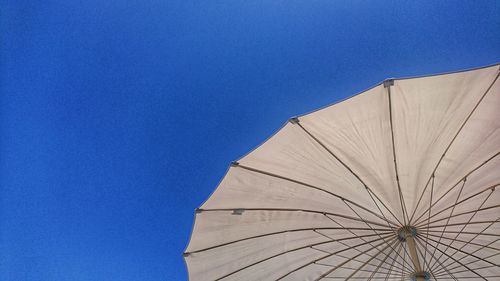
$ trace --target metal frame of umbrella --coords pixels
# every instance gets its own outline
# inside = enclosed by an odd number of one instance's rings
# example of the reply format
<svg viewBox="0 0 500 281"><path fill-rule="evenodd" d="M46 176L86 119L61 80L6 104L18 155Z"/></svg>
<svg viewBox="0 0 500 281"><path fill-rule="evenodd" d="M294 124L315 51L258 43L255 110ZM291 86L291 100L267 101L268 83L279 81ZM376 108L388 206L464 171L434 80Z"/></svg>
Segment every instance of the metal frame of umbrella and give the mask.
<svg viewBox="0 0 500 281"><path fill-rule="evenodd" d="M500 235L497 224L500 219L496 208L500 207L500 197L494 192L499 184L500 107L499 64L479 68L434 75L388 79L350 98L289 120L285 125L262 144L231 164L217 188L196 212L192 235L183 256L188 266L190 279L205 280L325 280L500 280ZM365 150L373 154L373 163L378 163L377 156L386 155L389 168L365 168L357 155L371 138L383 149L369 147ZM358 102L361 97L368 96L389 112L374 111L360 118L355 114L371 107L371 100ZM420 174L413 176L409 171L418 166ZM420 159L425 163L419 166L409 160ZM267 239L274 239L268 247L262 246ZM389 143L377 142L378 134ZM267 270L268 277L256 274ZM333 187L319 184L331 181ZM334 108L350 100L351 104ZM278 244L280 250L269 250ZM423 142L421 152L417 142ZM476 134L483 139L473 139ZM298 242L290 237L299 237Z"/></svg>

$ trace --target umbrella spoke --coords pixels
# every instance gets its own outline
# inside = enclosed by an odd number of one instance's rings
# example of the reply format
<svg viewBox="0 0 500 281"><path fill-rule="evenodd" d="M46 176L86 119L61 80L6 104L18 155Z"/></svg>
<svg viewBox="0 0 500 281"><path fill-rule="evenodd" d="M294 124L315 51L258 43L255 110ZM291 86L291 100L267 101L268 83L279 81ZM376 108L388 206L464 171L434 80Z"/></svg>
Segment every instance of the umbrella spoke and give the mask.
<svg viewBox="0 0 500 281"><path fill-rule="evenodd" d="M402 192L399 179L397 161L395 145L394 137L393 120L392 110L391 93L391 85L393 85L393 80L384 80L384 86L387 90L388 95L389 111L389 118L391 131L391 135L392 153L394 165L396 181L397 185L403 217L404 223L405 226L410 221Z"/></svg>
<svg viewBox="0 0 500 281"><path fill-rule="evenodd" d="M455 280L458 281L456 277L450 272L449 271L445 266L443 266L442 262L440 262L439 260L437 261L440 266L443 270L447 272L450 277ZM417 235L415 241L422 246L423 246L423 243L418 240L422 238L419 238ZM434 268L430 268L430 272L435 272ZM429 250L425 248L425 251L429 251L429 255L430 253L430 251ZM429 244L429 246L434 247L433 245ZM430 257L433 257L431 254Z"/></svg>
<svg viewBox="0 0 500 281"><path fill-rule="evenodd" d="M457 197L451 211L450 216L449 215L445 226L441 233L441 235L439 239L439 241L441 240L443 236L449 222L454 211L458 201L462 192L466 182L466 178L465 178L462 185ZM432 255L434 257L437 248L435 248ZM427 233L429 230L429 228L427 228Z"/></svg>
<svg viewBox="0 0 500 281"><path fill-rule="evenodd" d="M372 193L384 207L396 220L401 225L402 225L401 221L394 214L380 199L357 174L343 161L329 149L317 138L300 124L300 123L297 118L295 124L296 124L309 136L317 143L322 147L334 158L340 163L355 177L359 180L359 181L365 188L369 194ZM385 216L379 207L379 210L387 221L389 221ZM397 224L392 223L395 225ZM377 207L378 209L378 204Z"/></svg>
<svg viewBox="0 0 500 281"><path fill-rule="evenodd" d="M367 187L366 189L370 197L374 203L381 214L384 218L387 224L391 229L395 230L393 226L390 225L389 221L379 206L376 202L376 200L372 197L377 195L373 194L372 196L372 192ZM379 200L379 201L382 205L384 203Z"/></svg>
<svg viewBox="0 0 500 281"><path fill-rule="evenodd" d="M468 242L464 240L458 239L455 240L459 242L460 242L477 246L479 246L482 248L480 249L486 248L498 251L500 251L500 248L491 247L488 245L484 245L472 242ZM438 238L439 236L431 234L429 234L430 236ZM452 240L452 238L444 237L443 238L443 239ZM498 239L493 242L499 241L500 239Z"/></svg>
<svg viewBox="0 0 500 281"><path fill-rule="evenodd" d="M276 281L280 280L293 273L310 265L335 255L342 252L352 249L352 248L362 246L368 244L368 242L362 242L364 243L357 244L357 245L350 248L337 251L336 252L330 253L322 257L315 259L314 260L296 268L288 272L276 279ZM351 258L345 262L339 265L337 265L335 269L346 264L347 262L364 254L368 252L385 243L386 242L381 242L374 246Z"/></svg>
<svg viewBox="0 0 500 281"><path fill-rule="evenodd" d="M499 221L500 219L500 217L498 217L497 220L496 220L492 222L480 232L475 234L468 242L470 242L477 238L480 235L486 235L483 232L485 231L494 224L494 223ZM458 249L462 250L467 244L464 244ZM457 236L463 233L465 234L466 232L461 231L459 232L458 232ZM449 258L447 258L442 262L446 262ZM456 254L457 252L456 250L452 255ZM500 236L500 235L496 235L496 236Z"/></svg>
<svg viewBox="0 0 500 281"><path fill-rule="evenodd" d="M346 219L362 222L361 219L341 214L322 211L311 210L305 209L280 208L279 208L218 208L214 209L198 209L198 211L206 212L223 211L233 211L231 212L240 211L268 211L291 212L297 212L312 213L325 215L329 215ZM385 224L371 221L368 221L372 224L376 225L380 227L387 228L388 232L392 228L388 228Z"/></svg>
<svg viewBox="0 0 500 281"><path fill-rule="evenodd" d="M382 265L383 264L385 263L387 259L394 251L395 250L392 250L388 252L383 260L380 262L376 268L371 274L368 280L368 281L372 280L374 276L379 270ZM394 240L397 241L397 240L398 239ZM360 267L359 269L361 269Z"/></svg>
<svg viewBox="0 0 500 281"><path fill-rule="evenodd" d="M491 196L493 193L494 189L491 190L491 191L478 208L469 219L466 224L464 224L460 231L456 235L453 239L451 243L447 243L447 245L444 251L445 253L448 248L449 248L451 244L453 244L455 240L466 227L471 221L477 213L480 208L482 208L482 207ZM438 243L440 243L441 239L439 239ZM488 222L491 223L496 223L494 222ZM445 228L446 230L446 225ZM442 256L441 254L440 257ZM448 221L449 223L449 220ZM448 223L447 224L448 226Z"/></svg>
<svg viewBox="0 0 500 281"><path fill-rule="evenodd" d="M406 249L406 245L407 244L403 243L401 244L404 251L403 252L403 264L404 264L403 268L401 272L401 275L403 275L403 271L406 271L405 265L406 261L407 250ZM411 269L412 267L413 266L408 267ZM402 278L401 280L403 280Z"/></svg>
<svg viewBox="0 0 500 281"><path fill-rule="evenodd" d="M500 253L495 253L497 254L492 254L486 257L484 257L484 259L488 259L492 257L494 257L500 255ZM470 261L463 264L467 265L472 264L477 262L480 260L474 260L472 261ZM452 270L460 267L460 265L456 266L449 269ZM468 256L464 256L458 259L460 261L467 257ZM454 262L450 262L447 266L451 266L453 263ZM498 241L498 239L494 241L494 242ZM472 252L474 253L477 251ZM489 244L491 244L490 242Z"/></svg>
<svg viewBox="0 0 500 281"><path fill-rule="evenodd" d="M276 281L287 279L392 281L397 280L500 280L500 234L498 230L500 219L495 212L500 210L499 194L493 193L500 184L497 174L500 151L495 141L499 128L498 115L500 63L475 72L405 82L407 78L387 79L366 91L365 95L339 106L290 118L285 125L264 142L231 164L231 177L224 176L216 189L223 187L203 203L209 209L197 208L195 218L201 220L192 224L192 238L183 254L191 278L221 281L233 279L262 279L271 272Z"/></svg>
<svg viewBox="0 0 500 281"><path fill-rule="evenodd" d="M347 259L351 259L349 260L354 261L361 263L365 262L363 261L355 258L351 258L344 255L338 254L335 255L335 256ZM332 267L335 267L335 265L328 264L316 262L315 264L320 265ZM331 252L330 252L316 248L312 248L314 249L323 252L327 254L331 254ZM355 268L349 268L344 266L340 268L350 269L354 269L355 271ZM365 253L366 256L370 257L374 256L367 253ZM369 263L369 265L375 266L377 265L373 264ZM386 267L382 267L383 269L387 269ZM375 258L379 260L381 259L377 258ZM362 251L357 251L360 252Z"/></svg>
<svg viewBox="0 0 500 281"><path fill-rule="evenodd" d="M437 225L433 226L423 227L420 229L430 229L443 227L450 226L465 226L477 224L493 223L497 223L497 221L476 221L472 222L469 222L453 223L445 225ZM452 240L454 240L453 238Z"/></svg>
<svg viewBox="0 0 500 281"><path fill-rule="evenodd" d="M331 218L327 215L325 215L326 217L338 225L342 227L345 227L342 225L338 222ZM346 230L347 230L352 234L357 237L358 237L360 236L356 234L356 233L351 230L346 228ZM403 265L400 263L395 259L391 257L391 258L394 262L398 262L398 264ZM361 238L360 238L361 240L366 241L365 239ZM381 236L377 234L379 233L374 234L377 235L380 237ZM371 243L369 244L372 246L374 246Z"/></svg>
<svg viewBox="0 0 500 281"><path fill-rule="evenodd" d="M456 183L450 188L440 197L432 204L432 207L442 200L447 194L453 190L466 178L493 159L500 155L500 152L498 152L486 160L470 171L464 176ZM416 219L414 220L418 222L430 209L430 207L429 207ZM416 207L415 210L417 209ZM420 223L415 223L418 224Z"/></svg>
<svg viewBox="0 0 500 281"><path fill-rule="evenodd" d="M397 240L395 237L392 241L387 244L387 246L378 252L377 253L374 257L372 257L365 262L353 272L345 279L347 281L353 277L353 276L359 272L359 270L363 268L376 257L386 250L389 246L394 245ZM378 270L378 267L377 268Z"/></svg>
<svg viewBox="0 0 500 281"><path fill-rule="evenodd" d="M393 266L394 268L394 263L391 263L391 265L388 272L387 273L386 278L385 276L385 280L389 280L388 279L392 272ZM399 255L400 250L401 252L402 244L400 244L398 249L398 253L397 251L398 255ZM402 271L401 276L403 273ZM402 270L404 269L402 268L401 268ZM398 269L397 267L396 269Z"/></svg>
<svg viewBox="0 0 500 281"><path fill-rule="evenodd" d="M489 281L486 279L481 275L472 269L470 268L466 265L457 260L450 255L446 254L445 252L440 249L438 245L436 245L435 248L438 251L448 257L448 259L450 258L455 262L459 264L463 267L467 269L475 274L479 277L487 281ZM439 257L438 259L435 260L439 260Z"/></svg>
<svg viewBox="0 0 500 281"><path fill-rule="evenodd" d="M424 261L424 267L427 267L427 272L429 272L434 278L435 279L437 280L436 276L434 274L431 270L431 268L427 260L424 257L423 263ZM422 254L421 250L417 247L415 247L420 254L420 256L427 256L424 254ZM426 240L426 245L424 251L425 253L427 249L427 242Z"/></svg>
<svg viewBox="0 0 500 281"><path fill-rule="evenodd" d="M235 163L236 166L254 172L285 180L295 183L305 187L321 191L339 199L343 201L347 201L356 206L366 211L379 218L380 219L385 221L385 219L379 215L365 207L362 206L350 200L332 192L316 186L303 182L283 176L268 172L257 169L242 165L238 163L238 164ZM398 225L397 224L391 221L390 222L391 224L396 225Z"/></svg>
<svg viewBox="0 0 500 281"><path fill-rule="evenodd" d="M438 219L434 221L424 224L417 225L414 227L420 228L424 228L422 227L427 226L437 222L442 221L447 219L447 217L443 217L445 218ZM492 205L494 206L490 206L478 209L477 211L479 212L496 208L499 208L500 206L500 205ZM472 210L470 211L464 212L462 213L454 214L451 218L476 212L476 210Z"/></svg>
<svg viewBox="0 0 500 281"><path fill-rule="evenodd" d="M335 267L335 265L321 263L319 262L318 262L314 264L324 266L331 267ZM342 269L352 270L356 270L356 268L345 266L339 267ZM365 269L361 269L360 271L362 272L366 272L370 273L373 271ZM353 259L353 261L362 262L364 261L356 260L358 259ZM336 255L345 258L349 258L344 256L339 255ZM383 274L387 272L379 272ZM332 278L330 277L323 277L326 278ZM375 266L372 264L368 264L373 266ZM354 279L356 279L356 277L351 278ZM379 278L375 278L373 279L377 279ZM344 278L346 277L341 277Z"/></svg>
<svg viewBox="0 0 500 281"><path fill-rule="evenodd" d="M433 194L435 178L434 174L433 173L432 178L431 190L430 199L429 209L428 224L429 224L431 214L431 210L432 204ZM426 261L427 251L425 250L424 249L424 264ZM426 249L427 249L428 244L426 239L425 249ZM429 235L429 229L427 229L427 238ZM428 270L430 270L430 268L428 265Z"/></svg>
<svg viewBox="0 0 500 281"><path fill-rule="evenodd" d="M460 252L466 255L466 256L470 256L478 260L478 261L482 261L490 264L494 266L496 266L500 268L500 265L498 265L483 258L477 256L471 253L466 253L468 252L463 251L452 246L451 247L451 243L444 244L433 239L429 238L429 240L441 245L446 246L445 250L442 252L446 252L447 249L450 248L456 251L454 252ZM438 258L439 259L441 256ZM452 255L454 255L453 253Z"/></svg>
<svg viewBox="0 0 500 281"><path fill-rule="evenodd" d="M330 274L336 270L350 261L354 258L356 258L364 254L373 250L373 249L377 249L378 251L378 247L383 244L386 243L387 245L382 251L389 247L389 244L388 244L384 241L375 246L372 247L360 253L348 260L347 260L324 273L319 277L314 281L318 281ZM380 249L377 255L381 252L381 250ZM276 280L279 280L283 278L280 278Z"/></svg>
<svg viewBox="0 0 500 281"><path fill-rule="evenodd" d="M484 276L480 277L483 279L486 278L500 278L500 275L494 275L492 276ZM461 280L468 279L478 279L478 277L460 277ZM452 279L450 278L442 277L441 279Z"/></svg>
<svg viewBox="0 0 500 281"><path fill-rule="evenodd" d="M184 253L184 255L189 255L194 253L198 253L214 249L248 240L260 238L268 236L277 235L285 233L294 232L304 231L321 230L321 229L326 230L341 230L344 228L338 227L316 227L314 228L309 228L291 229L283 230L275 232L268 233L252 236L239 239L224 243L209 247ZM363 230L370 230L372 229L366 228L352 228L350 229ZM381 231L388 232L387 230L383 230ZM378 234L374 234L371 236L375 236Z"/></svg>
<svg viewBox="0 0 500 281"><path fill-rule="evenodd" d="M454 136L442 154L440 158L430 176L414 209L410 220L411 222L413 218L421 200L428 186L432 176L435 175L436 172L438 168L445 156L460 133L468 121L485 97L490 91L490 90L493 86L497 80L500 74L498 71L495 77L489 86L475 105L469 114L463 122Z"/></svg>
<svg viewBox="0 0 500 281"><path fill-rule="evenodd" d="M337 279L344 280L345 277L330 277L326 276L328 277L323 277L323 279ZM365 277L353 277L350 279L355 280L366 280ZM395 276L394 277L390 277L387 279L401 279L407 276ZM375 277L372 279L382 279L385 277Z"/></svg>
<svg viewBox="0 0 500 281"><path fill-rule="evenodd" d="M477 270L484 269L493 267L494 266L498 266L496 265L487 265L489 266L485 266L474 268L472 269ZM468 270L462 270L453 272L451 272L455 274L459 273L468 272Z"/></svg>
<svg viewBox="0 0 500 281"><path fill-rule="evenodd" d="M328 241L319 242L299 247L279 253L274 255L257 261L253 263L226 274L223 276L215 280L221 280L242 271L256 265L269 260L286 254L304 249L309 248L320 251L324 251L314 247L317 246L322 245L334 242L339 242L345 240L356 239L352 237L340 239L333 239L329 237L326 237L330 240ZM346 251L350 248L346 248L341 251ZM381 239L375 239L371 241L378 241ZM319 234L319 233L315 231L315 232ZM373 236L375 235L371 235L369 236ZM368 237L368 234L367 236L364 237Z"/></svg>
<svg viewBox="0 0 500 281"><path fill-rule="evenodd" d="M371 229L376 233L377 233L376 229L375 229L365 220L349 205L345 200L344 202L358 217ZM394 250L394 249L389 243L388 245L392 248L390 249ZM386 242L385 239L384 242ZM406 249L405 250L406 252ZM411 265L410 266L411 268Z"/></svg>
<svg viewBox="0 0 500 281"><path fill-rule="evenodd" d="M431 218L432 218L438 215L451 208L453 208L457 205L459 205L480 195L488 191L489 190L494 190L500 183L497 183L484 189L461 200L452 205L445 208L431 216ZM421 225L422 222L419 222L418 225Z"/></svg>
<svg viewBox="0 0 500 281"><path fill-rule="evenodd" d="M455 234L458 233L465 234L480 235L487 236L500 237L500 234L487 233L479 232L470 232L464 231L460 232L456 231L448 231L448 230L444 233L451 233ZM436 230L429 230L429 232L440 232L442 231Z"/></svg>

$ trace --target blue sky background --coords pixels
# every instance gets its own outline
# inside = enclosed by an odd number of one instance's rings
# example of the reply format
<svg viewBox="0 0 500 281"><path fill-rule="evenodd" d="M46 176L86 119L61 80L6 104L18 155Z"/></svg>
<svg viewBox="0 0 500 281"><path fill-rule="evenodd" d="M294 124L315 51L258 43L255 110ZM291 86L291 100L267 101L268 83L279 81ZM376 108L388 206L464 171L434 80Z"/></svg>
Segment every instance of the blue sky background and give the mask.
<svg viewBox="0 0 500 281"><path fill-rule="evenodd" d="M0 280L142 280L187 280L181 254L189 238L194 210L211 192L225 171L228 164L262 141L291 116L305 112L356 93L386 78L449 71L500 62L500 1L228 1L146 0L134 1L46 1L0 1Z"/></svg>

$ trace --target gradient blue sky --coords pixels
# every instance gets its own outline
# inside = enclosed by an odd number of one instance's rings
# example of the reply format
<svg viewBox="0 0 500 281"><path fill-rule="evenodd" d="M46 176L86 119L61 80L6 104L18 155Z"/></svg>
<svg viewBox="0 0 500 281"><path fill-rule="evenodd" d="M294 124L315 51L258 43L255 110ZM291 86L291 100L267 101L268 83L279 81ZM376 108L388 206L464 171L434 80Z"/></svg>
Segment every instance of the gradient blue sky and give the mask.
<svg viewBox="0 0 500 281"><path fill-rule="evenodd" d="M170 0L96 1L7 1L0 0L0 280L121 280L187 280L181 254L189 238L194 210L211 192L225 171L228 164L265 139L288 118L351 95L386 78L456 70L500 62L500 1L494 1L256 1L174 1Z"/></svg>

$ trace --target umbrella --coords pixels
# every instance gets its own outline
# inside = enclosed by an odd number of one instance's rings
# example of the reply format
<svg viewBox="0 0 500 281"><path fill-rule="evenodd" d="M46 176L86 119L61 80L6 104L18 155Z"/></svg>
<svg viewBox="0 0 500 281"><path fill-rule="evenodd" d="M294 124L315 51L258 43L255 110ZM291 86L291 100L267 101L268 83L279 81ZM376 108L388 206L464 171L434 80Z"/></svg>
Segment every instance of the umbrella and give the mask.
<svg viewBox="0 0 500 281"><path fill-rule="evenodd" d="M195 212L195 220L190 240L184 254L190 280L500 280L500 212L500 194L496 188L500 183L500 99L499 64L474 69L436 75L389 79L342 101L291 119L263 143L230 165L225 175L213 193Z"/></svg>

